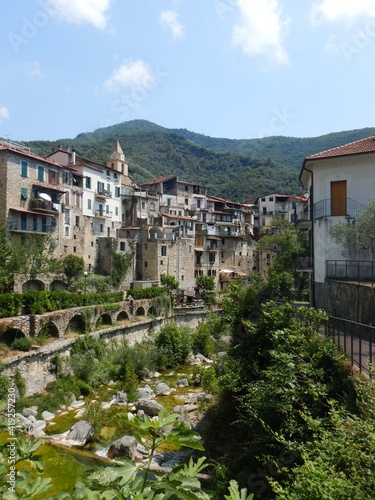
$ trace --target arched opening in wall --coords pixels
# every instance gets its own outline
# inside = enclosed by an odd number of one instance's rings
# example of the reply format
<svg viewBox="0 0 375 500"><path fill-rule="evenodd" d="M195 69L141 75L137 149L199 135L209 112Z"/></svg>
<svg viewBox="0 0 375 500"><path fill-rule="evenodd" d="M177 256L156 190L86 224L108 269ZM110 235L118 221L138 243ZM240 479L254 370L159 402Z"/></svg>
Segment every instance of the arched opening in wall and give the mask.
<svg viewBox="0 0 375 500"><path fill-rule="evenodd" d="M78 333L79 334L83 334L88 330L86 327L86 323L84 319L81 315L75 315L69 322L67 327L65 331L65 336L74 335Z"/></svg>
<svg viewBox="0 0 375 500"><path fill-rule="evenodd" d="M41 291L45 290L45 285L42 281L34 279L26 282L22 285L22 292L24 293L28 291Z"/></svg>
<svg viewBox="0 0 375 500"><path fill-rule="evenodd" d="M150 307L148 311L147 316L152 317L156 317L158 314L158 312L155 306L151 306L153 307Z"/></svg>
<svg viewBox="0 0 375 500"><path fill-rule="evenodd" d="M0 339L0 355L6 355L12 347L13 344L15 340L23 338L26 338L25 334L20 329L16 328L9 328L1 334Z"/></svg>
<svg viewBox="0 0 375 500"><path fill-rule="evenodd" d="M48 322L41 327L35 338L36 343L41 346L46 344L54 340L55 339L59 338L59 332L57 327L54 323L50 322Z"/></svg>
<svg viewBox="0 0 375 500"><path fill-rule="evenodd" d="M116 322L123 323L123 322L127 322L129 321L129 317L128 315L125 311L121 311L118 315L116 319Z"/></svg>
<svg viewBox="0 0 375 500"><path fill-rule="evenodd" d="M99 329L106 325L112 325L112 322L111 318L109 314L102 314L98 319L96 323L96 329Z"/></svg>
<svg viewBox="0 0 375 500"><path fill-rule="evenodd" d="M50 289L52 291L67 290L67 283L61 280L54 280L51 282Z"/></svg>
<svg viewBox="0 0 375 500"><path fill-rule="evenodd" d="M144 317L145 315L145 309L142 307L138 307L136 311L136 312L135 316L138 317Z"/></svg>

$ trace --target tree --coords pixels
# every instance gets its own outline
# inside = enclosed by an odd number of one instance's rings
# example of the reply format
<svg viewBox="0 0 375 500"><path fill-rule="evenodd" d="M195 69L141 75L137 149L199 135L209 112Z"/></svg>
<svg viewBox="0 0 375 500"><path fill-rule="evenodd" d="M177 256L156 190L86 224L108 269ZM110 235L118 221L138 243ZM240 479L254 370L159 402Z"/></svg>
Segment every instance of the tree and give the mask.
<svg viewBox="0 0 375 500"><path fill-rule="evenodd" d="M168 293L172 293L172 290L177 290L179 287L179 281L172 275L164 275L164 274L160 276L160 280L161 284L162 285L167 287Z"/></svg>
<svg viewBox="0 0 375 500"><path fill-rule="evenodd" d="M38 274L46 272L54 272L61 271L61 261L53 257L54 252L56 245L56 241L48 235L34 234L29 234L19 238L13 238L10 243L11 245L11 252L8 263L8 269L10 273L19 273L28 274L31 278L35 278Z"/></svg>
<svg viewBox="0 0 375 500"><path fill-rule="evenodd" d="M201 275L196 278L196 283L197 287L201 293L210 292L214 291L215 285L215 279L213 276Z"/></svg>
<svg viewBox="0 0 375 500"><path fill-rule="evenodd" d="M70 284L73 278L78 278L83 271L85 267L83 258L72 254L66 256L63 262L64 272L68 279L68 283Z"/></svg>
<svg viewBox="0 0 375 500"><path fill-rule="evenodd" d="M364 208L357 220L352 223L345 222L345 223L340 222L331 227L330 234L338 245L342 246L342 253L344 256L357 255L360 250L370 250L374 255L375 247L375 200L372 200L366 208Z"/></svg>

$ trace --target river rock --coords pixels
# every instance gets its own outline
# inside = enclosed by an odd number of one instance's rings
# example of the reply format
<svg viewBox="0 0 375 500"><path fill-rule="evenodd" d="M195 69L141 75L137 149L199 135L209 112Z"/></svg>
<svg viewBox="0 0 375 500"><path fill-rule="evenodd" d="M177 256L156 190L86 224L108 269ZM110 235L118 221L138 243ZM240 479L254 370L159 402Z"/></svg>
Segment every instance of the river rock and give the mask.
<svg viewBox="0 0 375 500"><path fill-rule="evenodd" d="M118 391L116 394L116 404L118 405L122 405L127 403L127 393L123 391Z"/></svg>
<svg viewBox="0 0 375 500"><path fill-rule="evenodd" d="M43 411L41 415L42 419L46 421L51 420L56 416L52 413L48 411Z"/></svg>
<svg viewBox="0 0 375 500"><path fill-rule="evenodd" d="M128 459L133 460L137 454L137 443L134 437L130 436L123 436L123 437L115 441L111 444L107 453L108 458L125 457L130 458Z"/></svg>
<svg viewBox="0 0 375 500"><path fill-rule="evenodd" d="M33 416L33 417L37 417L37 407L31 407L29 408L24 408L22 411L22 415L26 417Z"/></svg>
<svg viewBox="0 0 375 500"><path fill-rule="evenodd" d="M46 436L44 430L40 428L36 428L36 429L31 430L29 434L33 436L38 438Z"/></svg>
<svg viewBox="0 0 375 500"><path fill-rule="evenodd" d="M186 378L182 378L178 379L176 383L176 387L188 387L189 385L188 379Z"/></svg>
<svg viewBox="0 0 375 500"><path fill-rule="evenodd" d="M89 422L85 420L81 420L72 426L66 438L67 440L76 441L84 445L94 437L94 428Z"/></svg>
<svg viewBox="0 0 375 500"><path fill-rule="evenodd" d="M142 399L138 401L137 400L136 407L137 411L142 410L143 410L146 415L153 417L153 416L157 416L163 407L164 406L160 405L157 401L151 400Z"/></svg>
<svg viewBox="0 0 375 500"><path fill-rule="evenodd" d="M145 400L150 399L155 396L155 394L151 387L148 385L146 385L146 386L142 388L138 388L137 391L138 396L138 400Z"/></svg>
<svg viewBox="0 0 375 500"><path fill-rule="evenodd" d="M161 382L156 385L156 395L159 396L167 396L171 393L172 389L166 383L162 382Z"/></svg>

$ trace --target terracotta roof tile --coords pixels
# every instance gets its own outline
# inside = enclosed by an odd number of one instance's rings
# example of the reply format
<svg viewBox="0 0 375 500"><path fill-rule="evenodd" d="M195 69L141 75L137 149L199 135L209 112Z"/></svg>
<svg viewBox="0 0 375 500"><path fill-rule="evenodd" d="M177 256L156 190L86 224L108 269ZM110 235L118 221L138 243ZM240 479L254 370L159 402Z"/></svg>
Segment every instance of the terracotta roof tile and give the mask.
<svg viewBox="0 0 375 500"><path fill-rule="evenodd" d="M321 152L309 156L304 160L309 160L341 156L374 152L375 152L375 135L367 138L363 139L337 147Z"/></svg>

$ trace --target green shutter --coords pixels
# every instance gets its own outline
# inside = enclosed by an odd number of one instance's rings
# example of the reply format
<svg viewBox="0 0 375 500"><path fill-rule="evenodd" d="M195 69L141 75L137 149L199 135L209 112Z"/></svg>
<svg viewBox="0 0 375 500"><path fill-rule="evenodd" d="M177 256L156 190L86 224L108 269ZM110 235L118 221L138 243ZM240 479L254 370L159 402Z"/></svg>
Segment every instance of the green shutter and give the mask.
<svg viewBox="0 0 375 500"><path fill-rule="evenodd" d="M27 200L28 198L27 188L23 187L21 189L21 200Z"/></svg>

